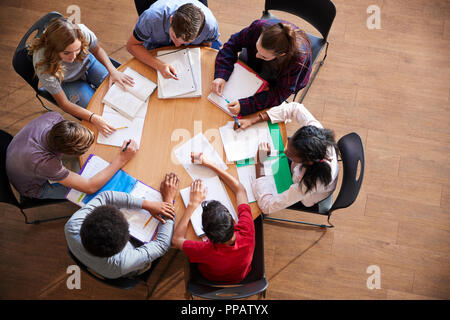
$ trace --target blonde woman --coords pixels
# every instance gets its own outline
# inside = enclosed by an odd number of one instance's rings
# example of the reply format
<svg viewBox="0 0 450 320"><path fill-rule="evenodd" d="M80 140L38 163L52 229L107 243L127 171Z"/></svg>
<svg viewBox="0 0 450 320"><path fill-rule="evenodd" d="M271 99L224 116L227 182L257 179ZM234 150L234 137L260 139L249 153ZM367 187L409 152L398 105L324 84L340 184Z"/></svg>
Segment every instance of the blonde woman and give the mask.
<svg viewBox="0 0 450 320"><path fill-rule="evenodd" d="M94 133L79 123L66 120L57 112L48 112L33 120L22 129L13 139L7 148L6 161L6 170L10 181L20 194L28 197L44 199L64 199L70 187L88 194L97 192L122 167L133 158L137 150L137 144L132 140L124 141L123 147L109 166L90 178L85 178L76 173L69 170L64 166L61 160L63 155L79 156L85 153L93 143L95 138Z"/></svg>
<svg viewBox="0 0 450 320"><path fill-rule="evenodd" d="M34 40L29 50L33 57L33 64L38 78L43 87L54 97L57 103L62 110L80 119L93 123L102 134L108 135L116 130L99 115L85 110L95 91L107 76L110 75L110 83L116 82L123 86L134 84L133 79L119 71L113 66L107 54L100 46L94 33L82 24L77 25L64 18L53 19L40 38Z"/></svg>

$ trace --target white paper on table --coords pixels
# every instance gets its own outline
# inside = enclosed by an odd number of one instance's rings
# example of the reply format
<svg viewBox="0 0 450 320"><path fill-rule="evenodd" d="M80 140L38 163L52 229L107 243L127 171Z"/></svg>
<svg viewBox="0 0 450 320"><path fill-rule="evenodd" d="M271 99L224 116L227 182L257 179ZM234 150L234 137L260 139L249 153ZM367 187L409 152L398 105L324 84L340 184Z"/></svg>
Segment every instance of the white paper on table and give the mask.
<svg viewBox="0 0 450 320"><path fill-rule="evenodd" d="M235 223L238 223L238 217L235 209L230 199L226 190L218 176L213 177L208 179L201 180L203 181L203 187L207 189L207 193L205 201L212 200L216 200L222 203L228 210L232 216ZM191 222L193 227L196 234L200 237L204 235L202 224L202 208L200 204L195 210L191 217ZM186 208L189 203L190 197L190 186L186 188L179 190Z"/></svg>
<svg viewBox="0 0 450 320"><path fill-rule="evenodd" d="M191 161L191 152L202 152L204 157L215 164L220 168L224 170L229 169L213 147L202 133L200 133L195 136L176 149L175 148L174 153L180 163L181 163L193 180L200 179L205 179L210 178L216 176L215 172L199 164L193 164Z"/></svg>
<svg viewBox="0 0 450 320"><path fill-rule="evenodd" d="M134 84L131 86L126 85L128 91L138 98L143 101L147 100L153 92L157 86L154 82L145 77L131 68L127 67L123 73L128 75L133 78Z"/></svg>
<svg viewBox="0 0 450 320"><path fill-rule="evenodd" d="M260 143L263 142L269 142L271 150L275 150L267 122L260 122L244 130L239 129L235 131L233 128L234 122L227 122L226 125L219 128L220 133L228 161L232 162L255 157Z"/></svg>
<svg viewBox="0 0 450 320"><path fill-rule="evenodd" d="M144 102L133 120L130 120L123 116L107 105L105 103L102 116L109 124L115 128L128 127L126 128L117 130L109 136L105 136L101 133L99 133L97 139L97 143L102 144L120 147L122 147L124 141L126 140L133 139L136 143L139 150L144 125L145 123L145 118L148 106L148 100Z"/></svg>

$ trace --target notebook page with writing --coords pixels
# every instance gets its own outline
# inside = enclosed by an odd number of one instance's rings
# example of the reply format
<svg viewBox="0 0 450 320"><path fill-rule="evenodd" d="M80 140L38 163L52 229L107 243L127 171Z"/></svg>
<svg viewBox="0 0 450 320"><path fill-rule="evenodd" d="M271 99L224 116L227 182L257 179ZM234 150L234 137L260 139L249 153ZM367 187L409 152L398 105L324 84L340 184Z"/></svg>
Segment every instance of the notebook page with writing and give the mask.
<svg viewBox="0 0 450 320"><path fill-rule="evenodd" d="M158 98L165 98L176 97L180 95L196 91L196 86L193 75L192 66L188 52L185 48L184 50L174 52L169 54L158 56L158 59L172 66L176 72L177 79L169 78L164 78L160 72L157 72L158 78Z"/></svg>
<svg viewBox="0 0 450 320"><path fill-rule="evenodd" d="M101 102L111 107L122 115L130 120L134 118L139 109L142 105L143 101L138 98L131 93L122 89L119 85L113 84L109 89Z"/></svg>
<svg viewBox="0 0 450 320"><path fill-rule="evenodd" d="M173 151L179 163L181 163L193 180L197 179L201 179L210 178L217 175L210 169L198 164L193 164L191 161L191 152L203 152L203 156L210 161L214 163L219 167L224 170L228 168L222 159L213 147L202 133L199 133L191 139L187 141Z"/></svg>
<svg viewBox="0 0 450 320"><path fill-rule="evenodd" d="M225 84L222 92L223 96L219 96L212 92L208 95L208 99L214 104L220 108L225 112L231 116L234 116L228 111L226 99L231 102L254 95L256 93L265 85L265 82L254 73L249 70L239 63L237 61L234 65L233 72L228 80Z"/></svg>
<svg viewBox="0 0 450 320"><path fill-rule="evenodd" d="M208 179L203 179L203 186L207 189L207 193L205 201L212 200L216 200L222 203L228 210L236 223L238 223L238 217L235 209L230 199L226 190L218 176L213 177ZM200 204L195 210L191 217L191 222L193 227L196 234L200 237L204 235L202 224L202 208ZM186 208L188 206L190 198L190 186L179 191L181 195Z"/></svg>
<svg viewBox="0 0 450 320"><path fill-rule="evenodd" d="M227 161L236 161L255 157L260 143L263 142L269 142L272 151L274 147L267 122L260 122L244 130L239 129L235 131L233 128L234 122L230 121L226 125L219 128L220 133L227 158Z"/></svg>
<svg viewBox="0 0 450 320"><path fill-rule="evenodd" d="M193 72L194 80L196 86L196 90L192 92L184 94L179 95L173 98L183 98L200 97L202 94L202 89L201 66L201 51L199 47L195 48L187 48L190 59ZM173 50L161 50L157 52L157 56L166 54L175 51ZM158 97L161 98L160 93L162 91L158 91Z"/></svg>
<svg viewBox="0 0 450 320"><path fill-rule="evenodd" d="M105 136L101 133L99 133L97 139L97 143L102 144L120 147L122 147L124 140L133 139L137 143L137 147L139 150L144 125L145 123L145 118L148 106L148 101L145 101L141 107L133 120L129 120L128 118L124 117L119 113L110 107L106 105L104 107L102 116L109 124L115 128L121 128L123 129L118 129L109 136Z"/></svg>

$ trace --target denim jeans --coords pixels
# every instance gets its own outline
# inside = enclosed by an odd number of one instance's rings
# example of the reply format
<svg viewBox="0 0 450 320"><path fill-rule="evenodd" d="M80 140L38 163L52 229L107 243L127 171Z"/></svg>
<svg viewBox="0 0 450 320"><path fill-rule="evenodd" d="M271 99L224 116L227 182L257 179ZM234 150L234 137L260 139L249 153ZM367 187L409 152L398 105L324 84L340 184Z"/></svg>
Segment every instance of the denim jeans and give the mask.
<svg viewBox="0 0 450 320"><path fill-rule="evenodd" d="M65 186L58 183L52 184L51 184L47 181L42 187L41 192L38 198L41 199L65 199L66 194L69 190L69 188Z"/></svg>
<svg viewBox="0 0 450 320"><path fill-rule="evenodd" d="M71 82L63 82L62 85L63 90L67 96L68 100L84 108L87 107L95 91L100 85L107 76L108 72L105 66L101 63L90 53L88 57L90 61L88 65L87 64L87 69L84 75L81 79Z"/></svg>

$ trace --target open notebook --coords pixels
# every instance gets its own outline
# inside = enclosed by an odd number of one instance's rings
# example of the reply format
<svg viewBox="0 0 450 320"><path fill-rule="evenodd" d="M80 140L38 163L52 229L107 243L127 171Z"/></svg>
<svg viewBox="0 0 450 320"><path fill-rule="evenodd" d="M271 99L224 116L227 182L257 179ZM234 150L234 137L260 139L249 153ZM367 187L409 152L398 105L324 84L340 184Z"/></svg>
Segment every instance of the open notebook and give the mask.
<svg viewBox="0 0 450 320"><path fill-rule="evenodd" d="M164 78L160 72L157 72L158 78L158 98L164 99L167 98L178 98L184 96L182 95L197 93L197 84L194 75L194 69L192 68L200 69L200 63L193 64L192 61L194 57L200 57L200 55L195 55L190 53L191 49L187 48L185 49L177 50L169 52L161 53L157 56L159 60L171 65L176 71L177 79L169 78ZM201 94L201 88L200 90L200 96Z"/></svg>
<svg viewBox="0 0 450 320"><path fill-rule="evenodd" d="M189 48L185 49L188 53L191 64L194 80L196 86L196 90L191 92L175 96L173 98L183 98L200 97L202 94L202 89L201 66L201 51L199 47L195 48ZM157 57L162 57L167 54L179 50L161 50L157 52ZM163 90L158 90L158 98L166 98L161 95ZM171 97L166 97L169 98Z"/></svg>
<svg viewBox="0 0 450 320"><path fill-rule="evenodd" d="M134 81L134 86L127 86L127 91L123 90L120 86L115 83L109 88L102 101L104 103L112 108L123 116L131 120L135 117L137 113L142 106L148 104L148 99L156 87L156 84L152 81L141 75L132 69L128 67L124 70L124 73L132 77Z"/></svg>
<svg viewBox="0 0 450 320"><path fill-rule="evenodd" d="M268 82L263 79L246 66L245 66L239 61L234 64L234 68L232 73L225 85L222 94L224 96L219 96L212 92L208 95L207 99L217 106L229 115L234 116L229 111L227 107L227 100L231 102L254 95L254 94L263 90L268 86Z"/></svg>
<svg viewBox="0 0 450 320"><path fill-rule="evenodd" d="M212 200L216 200L222 203L228 210L232 216L235 223L238 223L238 217L236 213L235 209L223 185L218 176L214 176L214 177L203 180L203 186L207 188L207 193L205 201ZM193 226L194 230L198 237L200 237L204 235L202 224L202 208L200 204L195 210L191 217L191 222ZM186 208L189 203L190 197L190 186L181 190L179 190Z"/></svg>
<svg viewBox="0 0 450 320"><path fill-rule="evenodd" d="M118 191L128 193L136 197L152 201L163 201L160 192L138 180L121 170L120 170L98 191L91 196L74 189L70 189L66 196L68 200L80 206L84 206L86 204L98 194L103 191ZM119 208L126 218L129 223L129 232L132 237L144 243L151 241L156 234L159 225L159 221L151 216L150 213L142 209L131 209ZM93 176L108 166L108 162L98 156L91 154L84 165L79 174L84 177L89 178ZM152 218L149 223L145 225L149 218Z"/></svg>

